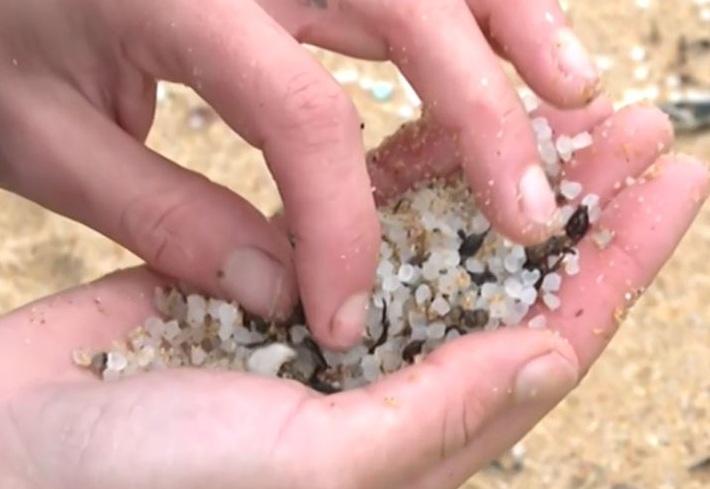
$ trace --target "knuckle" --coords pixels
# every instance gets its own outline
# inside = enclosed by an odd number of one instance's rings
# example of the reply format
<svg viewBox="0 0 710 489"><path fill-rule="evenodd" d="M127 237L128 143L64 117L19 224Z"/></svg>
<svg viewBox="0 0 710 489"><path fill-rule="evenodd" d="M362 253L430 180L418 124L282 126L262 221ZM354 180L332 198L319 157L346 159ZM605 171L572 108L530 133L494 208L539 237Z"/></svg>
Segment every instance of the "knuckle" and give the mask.
<svg viewBox="0 0 710 489"><path fill-rule="evenodd" d="M185 223L191 221L188 217L194 207L190 192L181 192L174 195L167 195L156 192L146 194L132 201L121 213L119 224L121 234L127 236L128 241L135 252L153 266L159 269L178 263L184 263L190 256L185 247L184 238Z"/></svg>
<svg viewBox="0 0 710 489"><path fill-rule="evenodd" d="M468 389L460 393L443 407L440 416L440 426L438 431L439 457L443 460L458 452L463 448L470 445L474 438L481 429L485 421L489 418L493 408L492 401L476 390ZM423 365L430 373L430 379L438 378L443 368L441 361L435 355L425 358ZM422 373L419 377L425 377Z"/></svg>
<svg viewBox="0 0 710 489"><path fill-rule="evenodd" d="M440 430L440 457L443 460L465 448L471 443L476 434L479 430L483 419L485 418L488 408L479 396L470 394L465 396L457 403L452 403L445 415Z"/></svg>
<svg viewBox="0 0 710 489"><path fill-rule="evenodd" d="M413 0L409 1L388 1L385 15L376 14L385 21L385 35L403 35L416 36L421 30L434 28L437 23L432 21L436 19L449 18L453 15L459 14L455 11L463 6L462 0L437 0L437 2L431 2L427 0Z"/></svg>
<svg viewBox="0 0 710 489"><path fill-rule="evenodd" d="M302 73L292 77L287 84L284 95L283 107L283 119L288 131L297 133L299 138L306 137L306 141L313 140L309 135L328 134L334 134L343 124L355 124L356 119L354 106L349 98L341 88L333 81L319 74Z"/></svg>

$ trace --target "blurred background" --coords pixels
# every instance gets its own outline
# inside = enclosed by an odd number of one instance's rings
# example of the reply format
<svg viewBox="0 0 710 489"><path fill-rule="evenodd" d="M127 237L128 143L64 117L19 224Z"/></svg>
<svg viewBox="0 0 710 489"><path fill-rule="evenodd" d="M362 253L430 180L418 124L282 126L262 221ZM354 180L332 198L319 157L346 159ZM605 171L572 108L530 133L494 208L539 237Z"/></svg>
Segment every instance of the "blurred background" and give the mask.
<svg viewBox="0 0 710 489"><path fill-rule="evenodd" d="M465 488L639 489L710 488L710 205L706 207L686 239L582 385L511 452L468 482ZM606 90L620 105L643 100L667 105L678 115L680 128L676 149L710 159L710 0L568 0L562 4L603 72ZM132 254L90 230L0 190L0 314L38 298L139 262ZM229 131L210 108L189 90L174 85L160 85L156 123L148 145L183 165L205 174L249 199L267 215L280 207L277 191L258 153ZM352 96L366 124L366 145L371 146L418 112L417 101L390 64L365 63L313 50ZM690 120L677 110L690 108Z"/></svg>

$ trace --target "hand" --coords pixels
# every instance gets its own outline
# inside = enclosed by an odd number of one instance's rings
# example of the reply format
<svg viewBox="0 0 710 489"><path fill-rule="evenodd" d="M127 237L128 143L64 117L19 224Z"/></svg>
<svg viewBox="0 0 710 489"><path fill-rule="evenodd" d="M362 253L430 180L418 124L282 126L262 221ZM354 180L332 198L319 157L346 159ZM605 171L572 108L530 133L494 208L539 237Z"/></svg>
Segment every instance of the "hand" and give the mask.
<svg viewBox="0 0 710 489"><path fill-rule="evenodd" d="M6 0L0 6L0 127L2 136L0 186L90 226L132 250L157 271L189 282L214 295L227 296L260 315L285 315L300 294L315 337L330 348L344 348L361 336L364 294L372 287L380 234L363 151L357 114L347 96L327 73L297 42L304 41L370 59L393 59L419 91L432 121L455 138L470 182L483 201L490 199L491 220L504 233L525 243L542 239L548 231L545 224L554 209L554 198L537 165L538 156L527 116L500 67L493 50L513 61L529 84L550 101L564 107L582 106L595 94L598 80L593 66L567 26L556 1L435 0L262 0L258 2L229 0L149 2L142 0ZM263 151L284 200L295 248L245 200L147 150L142 143L152 122L156 78L180 82L195 88L243 138Z"/></svg>
<svg viewBox="0 0 710 489"><path fill-rule="evenodd" d="M641 175L657 159L659 151L670 143L671 131L665 118L652 108L630 108L613 115L594 129L596 146L579 153L569 176L600 195L606 208L600 225L617 233L610 247L600 250L589 236L580 244L582 273L563 282L561 310L547 314L548 331L521 327L468 335L442 347L420 364L402 370L365 389L324 397L296 383L225 372L177 370L142 375L114 383L102 383L70 363L70 352L79 345L102 348L152 314L153 289L165 280L143 269L132 270L21 309L0 320L0 372L7 372L0 387L0 487L13 489L74 487L103 489L171 487L177 489L201 487L392 489L452 489L521 437L578 382L614 334L627 309L667 259L708 193L708 175L703 166L687 157L665 156L656 161L656 170L635 184L621 189L614 183ZM606 109L597 107L579 113L561 114L544 109L557 128L574 134L605 115ZM411 146L396 147L412 132L406 130L379 153L386 156L379 167L384 192L397 187L387 165L411 150ZM447 163L446 143L433 137L432 154ZM427 171L447 170L434 164Z"/></svg>

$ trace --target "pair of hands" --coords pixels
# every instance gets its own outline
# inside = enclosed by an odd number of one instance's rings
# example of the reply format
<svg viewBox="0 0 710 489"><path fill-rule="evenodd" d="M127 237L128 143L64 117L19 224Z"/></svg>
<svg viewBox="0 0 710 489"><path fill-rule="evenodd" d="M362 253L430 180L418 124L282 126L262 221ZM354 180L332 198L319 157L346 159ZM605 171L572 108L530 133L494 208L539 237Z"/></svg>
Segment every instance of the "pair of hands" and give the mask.
<svg viewBox="0 0 710 489"><path fill-rule="evenodd" d="M379 237L371 186L379 199L396 194L416 180L447 173L462 164L480 202L489 201L488 215L499 230L525 243L541 239L554 206L548 184L536 183L537 155L527 116L499 68L493 50L513 61L530 86L559 108L541 108L559 134L592 130L596 145L578 154L567 176L601 197L605 210L601 225L617 233L612 246L601 251L588 239L581 243L582 274L564 281L561 310L547 314L549 331L515 328L465 337L445 346L426 360L365 389L324 397L300 385L230 373L167 371L103 385L73 367L69 354L77 345L102 347L152 314L152 290L167 279L145 268L123 272L13 312L0 321L0 487L48 487L284 487L453 488L522 436L576 384L611 338L625 309L666 260L707 195L707 174L701 165L687 157L659 157L673 138L666 119L652 108L630 108L614 114L603 99L579 110L559 110L584 105L594 93L597 79L553 2L339 0L164 2L81 0L6 1L0 9L0 82L0 185L95 228L137 252L158 272L189 281L214 294L230 296L260 314L284 314L300 292L315 335L325 346L347 346L359 333L357 297L370 288ZM160 158L142 145L153 115L155 78L190 83L246 139L263 150L283 194L295 251L282 233L237 196ZM430 117L399 131L365 161L356 114L339 88L298 45L295 38L371 59L394 59L422 96ZM617 183L639 176L654 162L658 169L648 178L628 188Z"/></svg>

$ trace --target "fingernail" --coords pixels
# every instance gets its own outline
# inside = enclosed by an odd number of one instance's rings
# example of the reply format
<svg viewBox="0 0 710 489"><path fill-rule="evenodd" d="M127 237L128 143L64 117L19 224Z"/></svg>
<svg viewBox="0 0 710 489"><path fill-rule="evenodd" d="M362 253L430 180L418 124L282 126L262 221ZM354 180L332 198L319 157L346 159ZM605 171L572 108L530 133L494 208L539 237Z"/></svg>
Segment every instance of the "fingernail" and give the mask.
<svg viewBox="0 0 710 489"><path fill-rule="evenodd" d="M565 74L579 76L589 80L596 86L599 76L597 69L591 58L579 39L570 28L563 28L558 33L557 43L558 49L558 57L560 66L565 72Z"/></svg>
<svg viewBox="0 0 710 489"><path fill-rule="evenodd" d="M522 403L534 401L558 401L574 388L578 377L577 368L572 363L559 353L553 351L543 356L534 359L522 368L518 374L515 383L515 397L517 402Z"/></svg>
<svg viewBox="0 0 710 489"><path fill-rule="evenodd" d="M361 340L363 331L365 324L369 301L369 293L359 293L353 295L346 300L337 311L332 321L331 328L331 334L333 342L338 346L346 349Z"/></svg>
<svg viewBox="0 0 710 489"><path fill-rule="evenodd" d="M557 209L554 195L546 176L542 169L536 165L528 167L519 183L519 189L522 207L525 214L529 219L538 224L549 224L553 218Z"/></svg>
<svg viewBox="0 0 710 489"><path fill-rule="evenodd" d="M220 276L220 284L226 294L241 304L248 310L266 318L270 318L274 315L276 307L281 304L285 274L285 269L280 263L261 250L251 247L236 249L228 258Z"/></svg>

